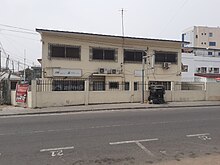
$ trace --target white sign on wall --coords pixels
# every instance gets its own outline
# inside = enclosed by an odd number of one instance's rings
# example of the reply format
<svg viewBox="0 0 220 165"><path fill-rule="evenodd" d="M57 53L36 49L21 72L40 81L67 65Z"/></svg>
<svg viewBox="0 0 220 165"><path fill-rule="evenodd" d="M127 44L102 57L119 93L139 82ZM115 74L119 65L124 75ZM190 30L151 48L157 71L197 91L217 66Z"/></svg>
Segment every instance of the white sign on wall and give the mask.
<svg viewBox="0 0 220 165"><path fill-rule="evenodd" d="M80 69L53 69L53 76L57 76L68 77L81 77L82 75L82 70Z"/></svg>
<svg viewBox="0 0 220 165"><path fill-rule="evenodd" d="M142 75L142 70L135 70L134 73L135 77L141 77Z"/></svg>

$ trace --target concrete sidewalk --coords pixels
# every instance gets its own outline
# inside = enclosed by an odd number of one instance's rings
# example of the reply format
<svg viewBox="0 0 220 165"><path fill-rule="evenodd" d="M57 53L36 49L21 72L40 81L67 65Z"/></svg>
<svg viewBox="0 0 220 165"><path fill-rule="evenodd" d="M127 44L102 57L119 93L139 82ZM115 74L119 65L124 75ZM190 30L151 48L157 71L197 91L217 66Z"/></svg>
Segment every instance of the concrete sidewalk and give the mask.
<svg viewBox="0 0 220 165"><path fill-rule="evenodd" d="M64 113L78 112L91 111L97 111L112 110L141 109L145 109L164 108L168 108L189 107L193 107L214 106L220 106L220 101L198 101L194 102L169 102L166 104L152 104L144 103L146 104L136 103L129 103L111 104L107 104L89 105L71 106L57 107L39 108L35 109L19 107L9 106L0 106L0 116L4 116L23 115L43 114Z"/></svg>

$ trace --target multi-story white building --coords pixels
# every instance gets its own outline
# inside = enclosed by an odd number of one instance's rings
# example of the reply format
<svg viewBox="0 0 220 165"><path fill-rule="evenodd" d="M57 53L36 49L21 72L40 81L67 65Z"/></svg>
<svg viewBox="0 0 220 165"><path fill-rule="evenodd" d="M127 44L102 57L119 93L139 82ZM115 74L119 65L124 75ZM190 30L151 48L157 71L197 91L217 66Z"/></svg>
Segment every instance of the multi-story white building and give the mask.
<svg viewBox="0 0 220 165"><path fill-rule="evenodd" d="M182 63L182 71L183 69L182 76L182 81L215 81L216 78L220 77L219 71L220 69L220 28L218 27L212 27L194 26L194 27L186 29L182 34L182 41L189 42L189 44L183 44Z"/></svg>
<svg viewBox="0 0 220 165"><path fill-rule="evenodd" d="M220 49L220 27L213 27L199 26L196 26L189 28L183 31L182 36L182 41L186 41L191 43L184 46L188 47L198 48L211 49Z"/></svg>

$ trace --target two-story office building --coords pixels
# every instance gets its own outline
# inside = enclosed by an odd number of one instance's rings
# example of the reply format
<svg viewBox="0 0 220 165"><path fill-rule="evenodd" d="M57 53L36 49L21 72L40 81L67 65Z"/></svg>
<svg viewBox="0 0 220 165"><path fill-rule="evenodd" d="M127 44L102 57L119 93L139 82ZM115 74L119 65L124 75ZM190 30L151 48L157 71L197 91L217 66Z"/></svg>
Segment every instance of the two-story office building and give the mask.
<svg viewBox="0 0 220 165"><path fill-rule="evenodd" d="M84 80L89 81L89 91L122 90L132 90L136 91L141 90L140 85L142 81L142 69L144 69L144 79L146 90L149 84L161 84L165 85L166 90L172 90L172 83L181 81L181 41L141 38L106 35L63 31L40 29L35 30L40 33L42 38L42 78L44 79L53 80L53 86L52 90L70 91L79 90L85 90L85 86ZM63 84L59 83L61 78Z"/></svg>

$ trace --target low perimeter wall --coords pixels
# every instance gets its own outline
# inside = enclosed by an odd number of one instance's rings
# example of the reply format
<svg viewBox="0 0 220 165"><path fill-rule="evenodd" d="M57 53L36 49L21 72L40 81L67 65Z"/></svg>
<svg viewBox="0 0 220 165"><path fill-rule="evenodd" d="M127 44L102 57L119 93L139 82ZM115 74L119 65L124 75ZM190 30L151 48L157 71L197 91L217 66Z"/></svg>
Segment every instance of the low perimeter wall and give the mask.
<svg viewBox="0 0 220 165"><path fill-rule="evenodd" d="M112 103L141 102L141 90L137 91L56 91L40 92L36 92L35 88L32 85L31 91L28 92L27 103L26 105L31 108L40 107L62 106L73 105L101 104L108 103ZM206 90L186 90L166 91L165 97L165 101L169 102L176 101L174 102L195 101L212 101L220 100L220 83L206 83ZM11 91L11 105L17 105L15 98L15 91ZM146 101L150 92L146 91L145 96Z"/></svg>

